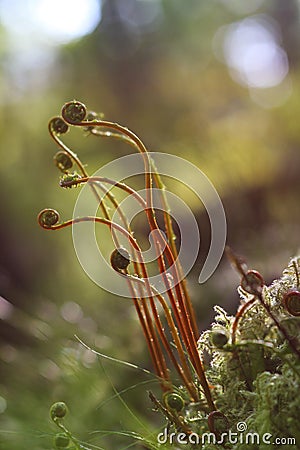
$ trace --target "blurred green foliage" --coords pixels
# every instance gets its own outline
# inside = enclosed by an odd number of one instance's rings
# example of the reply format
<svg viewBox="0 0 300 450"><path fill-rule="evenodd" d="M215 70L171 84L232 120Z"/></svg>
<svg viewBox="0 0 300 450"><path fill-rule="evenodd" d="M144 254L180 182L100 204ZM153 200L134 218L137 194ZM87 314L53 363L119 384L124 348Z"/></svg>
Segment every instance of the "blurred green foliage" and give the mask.
<svg viewBox="0 0 300 450"><path fill-rule="evenodd" d="M102 430L135 431L147 434L139 421L144 422L149 432L162 423L152 412L147 395L147 378L144 374L116 363L98 360L75 340L75 334L101 352L151 369L144 341L130 300L115 297L101 290L86 277L75 256L70 229L56 233L41 231L36 222L36 214L46 206L60 210L64 219L71 217L78 190L63 190L59 187L57 170L52 161L56 149L47 132L48 118L58 114L64 102L76 97L95 110L102 111L108 120L117 121L136 132L150 149L177 154L193 162L211 179L224 203L228 222L228 244L248 258L250 265L259 269L267 280L274 278L298 249L300 209L298 199L300 130L298 124L300 82L298 2L262 1L256 11L242 14L226 7L223 1L161 1L159 18L150 26L130 27L122 17L120 4L127 4L133 12L142 2L135 0L106 0L102 6L102 21L93 33L73 43L54 49L55 57L45 70L36 64L26 73L13 64L13 45L4 26L0 27L1 47L0 100L1 172L2 192L0 206L0 295L10 303L1 305L0 384L0 414L1 420L0 449L20 450L50 448L56 431L49 419L49 407L55 401L65 400L70 409L68 424L77 437L108 449L129 445L133 440L120 436L102 435ZM248 89L236 83L230 76L226 66L215 57L212 40L220 27L255 14L266 14L275 20L282 33L282 45L289 57L291 93L275 108L264 108L253 100ZM226 260L204 287L197 284L198 267L190 274L190 288L202 329L208 325L212 312L211 304L219 304L234 312L237 304L235 289L237 278ZM76 132L68 137L68 142L87 164L90 174L102 165L129 151L122 143L84 137ZM209 222L200 205L193 204L192 196L183 190L182 195L191 202L203 231L200 264L209 245ZM118 390L133 387L124 397L132 415L116 396L112 384Z"/></svg>

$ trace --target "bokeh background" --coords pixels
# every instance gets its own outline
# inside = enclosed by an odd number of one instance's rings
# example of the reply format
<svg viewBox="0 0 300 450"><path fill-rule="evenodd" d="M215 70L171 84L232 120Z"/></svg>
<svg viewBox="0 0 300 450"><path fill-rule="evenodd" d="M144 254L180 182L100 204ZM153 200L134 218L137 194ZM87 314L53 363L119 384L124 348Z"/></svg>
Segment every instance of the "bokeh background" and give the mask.
<svg viewBox="0 0 300 450"><path fill-rule="evenodd" d="M57 183L59 175L52 159L57 149L47 132L47 120L58 113L65 102L75 98L136 132L150 149L182 156L197 165L211 180L223 201L228 223L228 245L246 258L250 267L258 269L268 282L279 276L289 258L299 251L299 209L300 81L300 1L254 0L250 2L235 0L71 0L0 0L0 134L1 138L0 267L0 448L4 450L50 449L56 429L49 419L49 407L54 401L63 400L69 405L68 426L79 439L104 449L144 447L122 433L134 431L147 436L164 422L152 409L147 393L148 389L159 392L153 378L119 363L97 358L78 343L74 335L104 354L151 369L145 343L131 303L102 291L86 276L76 258L70 229L58 233L46 232L37 226L36 214L46 206L60 210L64 219L71 217L78 190L62 190ZM213 316L213 304L219 304L233 314L239 304L236 289L238 278L225 257L206 285L198 286L197 276L209 245L209 225L205 212L189 192L183 190L182 195L191 205L201 227L202 248L195 269L188 277L201 331L208 326ZM122 143L85 137L77 130L66 138L73 149L80 154L91 173L105 163L130 151ZM115 393L125 389L122 402Z"/></svg>

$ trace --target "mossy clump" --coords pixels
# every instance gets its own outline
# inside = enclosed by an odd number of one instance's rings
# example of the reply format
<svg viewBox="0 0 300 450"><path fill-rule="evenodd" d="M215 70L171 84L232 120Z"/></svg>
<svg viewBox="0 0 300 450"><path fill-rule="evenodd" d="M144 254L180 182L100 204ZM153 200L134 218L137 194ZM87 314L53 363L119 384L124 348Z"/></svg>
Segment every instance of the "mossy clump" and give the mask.
<svg viewBox="0 0 300 450"><path fill-rule="evenodd" d="M206 374L213 388L216 406L229 420L230 430L237 433L240 422L245 423L244 438L238 443L227 442L226 448L237 450L270 448L270 444L262 441L264 434L275 446L278 438L289 445L289 449L296 450L300 442L299 420L300 412L299 390L300 386L300 367L299 354L300 318L296 315L292 315L285 303L284 298L288 292L299 291L300 258L293 258L280 279L276 280L268 287L263 287L261 300L240 287L238 289L241 297L240 316L238 322L234 316L229 316L219 306L215 307L217 314L210 330L203 332L198 342L200 354L208 363ZM220 346L214 341L216 336L229 336L229 340ZM251 439L245 444L246 433L256 433L256 438ZM205 450L219 447L210 445L201 447ZM256 439L260 439L259 445Z"/></svg>

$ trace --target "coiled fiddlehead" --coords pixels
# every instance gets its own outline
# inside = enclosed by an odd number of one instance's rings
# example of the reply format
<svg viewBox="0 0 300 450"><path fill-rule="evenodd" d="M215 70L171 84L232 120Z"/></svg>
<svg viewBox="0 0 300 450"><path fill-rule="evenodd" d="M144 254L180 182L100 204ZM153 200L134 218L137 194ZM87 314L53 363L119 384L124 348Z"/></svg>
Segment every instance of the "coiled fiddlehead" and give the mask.
<svg viewBox="0 0 300 450"><path fill-rule="evenodd" d="M50 415L52 419L53 420L60 419L66 416L68 410L66 404L63 402L57 402L53 404L50 409Z"/></svg>
<svg viewBox="0 0 300 450"><path fill-rule="evenodd" d="M282 302L283 301L284 306L290 315L298 317L299 315L300 317L300 292L296 290L293 290L284 295Z"/></svg>
<svg viewBox="0 0 300 450"><path fill-rule="evenodd" d="M86 106L82 103L74 100L74 101L69 102L64 105L62 111L62 115L65 120L69 123L73 125L80 123L85 119L87 112Z"/></svg>
<svg viewBox="0 0 300 450"><path fill-rule="evenodd" d="M128 251L126 249L122 248L116 248L112 253L110 257L110 261L113 268L115 270L118 272L123 271L121 270L126 270L128 266L130 263L130 255Z"/></svg>
<svg viewBox="0 0 300 450"><path fill-rule="evenodd" d="M58 169L65 173L70 169L72 168L73 164L72 158L70 156L67 152L63 151L60 151L56 153L54 157L54 162Z"/></svg>
<svg viewBox="0 0 300 450"><path fill-rule="evenodd" d="M38 218L38 222L41 227L45 229L50 229L58 223L60 219L59 213L56 210L52 209L44 209L39 213Z"/></svg>
<svg viewBox="0 0 300 450"><path fill-rule="evenodd" d="M49 127L53 133L57 134L58 135L64 134L68 132L69 128L68 124L60 117L59 116L51 119L49 123Z"/></svg>

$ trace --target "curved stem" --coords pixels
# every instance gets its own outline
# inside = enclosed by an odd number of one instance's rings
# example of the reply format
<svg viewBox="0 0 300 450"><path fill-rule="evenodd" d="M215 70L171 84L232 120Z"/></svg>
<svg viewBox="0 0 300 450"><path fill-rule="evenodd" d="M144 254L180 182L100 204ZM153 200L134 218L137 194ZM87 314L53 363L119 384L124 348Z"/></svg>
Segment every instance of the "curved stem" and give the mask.
<svg viewBox="0 0 300 450"><path fill-rule="evenodd" d="M262 288L260 289L253 287L251 293L255 296L266 311L266 312L273 321L278 329L282 334L290 346L293 352L300 358L300 351L297 346L294 342L290 337L285 329L274 314L269 304L265 302L263 295ZM246 266L243 262L239 260L232 250L228 247L226 247L226 253L228 257L232 264L241 275L243 277L247 277L247 270Z"/></svg>
<svg viewBox="0 0 300 450"><path fill-rule="evenodd" d="M178 351L181 362L184 367L184 372L178 364L174 356L171 348L163 333L161 333L164 345L171 359L173 364L177 371L183 379L194 400L196 400L198 395L193 384L192 378L190 376L190 372L184 356L183 348L178 336L178 332L175 325L169 309L164 299L151 284L151 290L153 291L163 307L171 333ZM135 197L142 206L144 208L146 204L143 198L133 189L123 183L115 182L114 180L104 177L87 177L76 180L61 182L61 186L71 186L81 184L86 182L91 183L100 181L106 183L117 186ZM128 230L129 224L124 223ZM132 277L133 281L136 281L136 278ZM128 273L127 277L131 277ZM189 380L186 379L188 375Z"/></svg>
<svg viewBox="0 0 300 450"><path fill-rule="evenodd" d="M86 222L95 222L107 225L111 230L111 228L121 233L128 239L130 243L137 253L137 258L142 270L142 274L144 278L147 293L147 297L154 302L150 286L148 279L147 272L140 251L140 249L136 241L131 234L126 231L122 226L111 221L107 219L91 216L87 216L68 220L60 224L56 224L46 229L55 230L64 228L72 225L77 223ZM147 318L147 322L149 327L151 331L151 341L153 344L156 364L158 364L159 370L158 374L162 379L167 381L167 385L164 385L163 388L169 390L170 381L169 380L169 375L168 371L163 354L159 346L154 328L153 327L151 318L149 314L148 308L145 308L145 313ZM160 331L160 327L158 325L158 331ZM141 299L143 302L146 299ZM132 277L131 280L135 280Z"/></svg>
<svg viewBox="0 0 300 450"><path fill-rule="evenodd" d="M193 365L195 369L206 396L210 409L214 410L215 408L199 354L197 348L196 338L191 323L191 319L189 315L180 285L179 276L173 254L169 246L159 228L156 221L153 207L152 196L152 175L150 159L146 148L141 140L130 130L116 123L102 120L97 120L93 121L83 121L71 124L76 126L85 127L100 127L116 131L125 135L134 142L143 157L145 174L146 202L146 212L149 224L152 230L157 230L160 240L159 244L164 244L166 256L172 272L172 275L175 281L175 289L178 300L178 304L175 299L172 290L168 289L167 291L175 316ZM168 288L168 281L162 271L164 265L162 261L162 257L158 255L158 262L164 281ZM67 117L63 118L70 124Z"/></svg>
<svg viewBox="0 0 300 450"><path fill-rule="evenodd" d="M168 345L169 350L168 351L169 355L172 360L174 366L179 374L183 378L184 383L191 395L194 401L198 401L198 394L191 376L190 370L187 363L181 341L175 324L170 310L164 298L155 287L151 285L151 289L163 308L171 334L181 362L182 366L181 368L174 357L174 356L169 344ZM144 285L144 280L135 278L134 281L138 281ZM129 277L132 278L132 276L128 274Z"/></svg>
<svg viewBox="0 0 300 450"><path fill-rule="evenodd" d="M105 183L115 186L123 190L134 197L141 205L144 208L146 208L146 203L144 199L132 188L124 183L118 182L112 179L105 177L94 176L88 177L90 176L86 176L81 178L69 181L61 180L60 185L63 187L69 187L78 185L83 183L87 183L94 184L98 182ZM104 187L105 193L109 192Z"/></svg>
<svg viewBox="0 0 300 450"><path fill-rule="evenodd" d="M51 127L51 120L48 125L48 129L51 136L58 146L69 155L74 162L75 162L84 178L89 176L85 168L80 159L53 131ZM99 194L94 186L91 186L92 190L96 197L99 202L99 204L105 217L108 219L109 217L107 210L104 204L100 200Z"/></svg>
<svg viewBox="0 0 300 450"><path fill-rule="evenodd" d="M161 377L167 376L167 368L163 362L162 363L162 368L159 362L163 360L163 355L158 356L160 350L153 327L151 318L148 309L147 304L142 299L143 308L143 312L140 305L136 299L135 290L128 279L127 283L132 296L133 301L142 327L154 366L157 374ZM58 137L53 131L49 123L48 129L51 136L58 145L74 160L84 177L88 179L88 174L80 160L75 153L70 150ZM104 215L107 220L110 220L110 216L107 208L103 200L99 195L93 183L91 187L98 201ZM101 190L105 192L111 202L116 206L118 206L113 196L109 191L107 193L104 186L99 183L98 186ZM111 230L117 246L119 246L117 236L113 227ZM121 218L123 222L127 220L124 215ZM118 208L120 214L120 208ZM141 299L142 295L140 295Z"/></svg>

